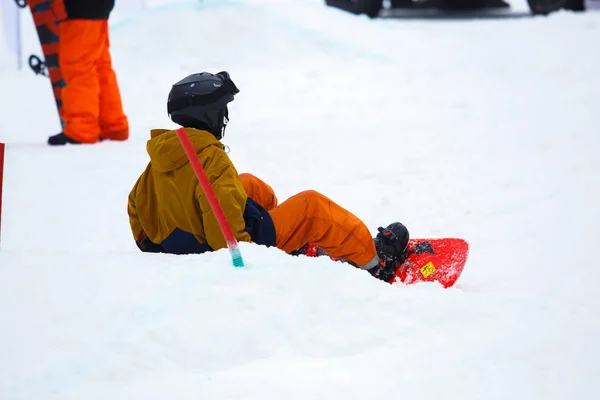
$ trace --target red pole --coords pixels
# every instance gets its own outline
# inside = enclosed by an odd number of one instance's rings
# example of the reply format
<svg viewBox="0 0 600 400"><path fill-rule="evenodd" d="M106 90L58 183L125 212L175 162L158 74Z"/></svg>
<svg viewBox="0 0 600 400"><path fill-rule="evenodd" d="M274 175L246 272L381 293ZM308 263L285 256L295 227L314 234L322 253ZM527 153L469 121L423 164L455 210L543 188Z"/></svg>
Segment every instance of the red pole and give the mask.
<svg viewBox="0 0 600 400"><path fill-rule="evenodd" d="M234 235L223 211L206 174L201 164L190 140L184 128L180 128L175 131L193 168L197 178L216 217L232 257L233 265L237 267L243 267L244 265L238 245Z"/></svg>
<svg viewBox="0 0 600 400"><path fill-rule="evenodd" d="M3 181L4 159L5 149L5 145L4 143L0 143L0 231L1 233L2 209L2 195Z"/></svg>

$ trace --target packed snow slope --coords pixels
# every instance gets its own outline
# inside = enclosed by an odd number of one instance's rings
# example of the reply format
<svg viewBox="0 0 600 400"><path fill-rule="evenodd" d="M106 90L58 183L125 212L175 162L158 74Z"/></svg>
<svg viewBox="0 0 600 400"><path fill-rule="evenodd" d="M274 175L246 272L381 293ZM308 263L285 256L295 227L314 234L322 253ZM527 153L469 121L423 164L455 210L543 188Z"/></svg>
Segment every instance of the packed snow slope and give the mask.
<svg viewBox="0 0 600 400"><path fill-rule="evenodd" d="M111 22L112 53L132 131L129 142L49 148L45 139L60 130L48 81L25 70L17 72L13 55L0 46L0 141L7 143L0 259L0 400L242 399L247 400L312 399L559 400L600 398L596 380L600 376L599 321L600 157L600 14L559 12L544 18L429 19L389 17L371 20L328 8L318 0L207 0L203 2L148 1L149 7L132 15L116 14ZM241 91L230 107L231 122L224 140L239 171L253 173L273 185L281 201L303 189L318 189L363 219L372 230L397 220L407 224L413 237L463 237L471 243L470 260L456 287L445 290L435 284L387 285L350 266L325 259L291 257L278 250L244 243L240 246L247 268L233 268L227 250L201 255L175 256L140 253L131 238L126 211L127 194L148 161L145 146L151 127L173 127L166 113L166 96L172 84L189 73L228 70ZM24 54L40 53L29 14L23 13Z"/></svg>

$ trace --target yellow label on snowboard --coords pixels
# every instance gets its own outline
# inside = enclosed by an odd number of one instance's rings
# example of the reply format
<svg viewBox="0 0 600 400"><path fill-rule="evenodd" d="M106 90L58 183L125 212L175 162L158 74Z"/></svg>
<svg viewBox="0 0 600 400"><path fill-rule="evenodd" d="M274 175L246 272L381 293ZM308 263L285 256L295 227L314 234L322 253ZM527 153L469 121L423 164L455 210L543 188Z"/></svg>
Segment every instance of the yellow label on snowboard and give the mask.
<svg viewBox="0 0 600 400"><path fill-rule="evenodd" d="M432 274L436 270L432 262L430 262L421 268L420 267L420 272L421 272L424 278L426 278Z"/></svg>

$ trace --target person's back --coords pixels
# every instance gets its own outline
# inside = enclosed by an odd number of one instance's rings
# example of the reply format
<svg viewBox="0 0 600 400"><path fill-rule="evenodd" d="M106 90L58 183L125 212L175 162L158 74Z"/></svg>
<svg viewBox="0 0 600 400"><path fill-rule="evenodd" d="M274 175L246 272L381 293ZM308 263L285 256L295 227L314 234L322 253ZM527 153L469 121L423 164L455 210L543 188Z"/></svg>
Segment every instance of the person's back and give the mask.
<svg viewBox="0 0 600 400"><path fill-rule="evenodd" d="M163 252L179 254L188 253L197 253L226 247L226 243L208 201L199 184L175 131L163 129L151 130L151 138L147 144L147 150L151 160L131 192L128 209L135 237L143 233L151 242L161 245ZM250 241L250 235L244 231L246 225L243 216L247 200L246 194L238 178L237 172L223 149L223 144L207 131L187 127L186 132L212 185L216 188L217 196L234 234L238 241Z"/></svg>
<svg viewBox="0 0 600 400"><path fill-rule="evenodd" d="M226 244L218 221L198 181L175 131L162 129L151 131L151 138L146 147L151 160L129 195L128 209L131 228L138 247L144 251L172 253L178 254L197 253L225 248ZM247 195L235 167L224 150L224 146L219 140L223 138L228 120L227 105L239 91L226 71L218 74L202 73L189 75L172 86L167 103L168 112L174 122L184 127L209 180L237 241L251 241L269 246L275 246L275 229L267 211Z"/></svg>

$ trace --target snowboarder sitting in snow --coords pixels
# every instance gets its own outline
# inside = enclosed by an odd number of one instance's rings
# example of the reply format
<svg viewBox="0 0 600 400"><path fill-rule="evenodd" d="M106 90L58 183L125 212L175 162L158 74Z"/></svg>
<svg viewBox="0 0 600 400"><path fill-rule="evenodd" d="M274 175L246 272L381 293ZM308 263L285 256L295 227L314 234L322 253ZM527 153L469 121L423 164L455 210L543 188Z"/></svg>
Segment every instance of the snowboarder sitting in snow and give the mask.
<svg viewBox="0 0 600 400"><path fill-rule="evenodd" d="M379 233L374 240L364 223L351 213L320 193L311 190L300 192L279 205L272 188L259 178L247 173L239 174L226 153L221 142L229 119L228 105L239 91L227 72L213 73L202 72L188 76L173 85L168 97L167 109L172 121L185 128L237 240L276 247L290 254L302 254L308 245L318 246L319 252L366 270L379 279L390 281L402 260L408 241L408 230L400 223L391 224L387 229L379 228ZM133 235L137 245L142 251L178 254L201 253L228 247L216 218L188 160L175 130L153 129L146 146L151 160L130 193L128 200L128 214Z"/></svg>

